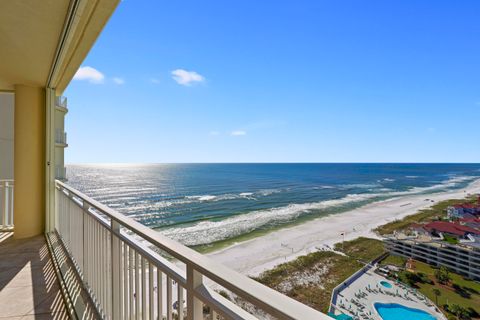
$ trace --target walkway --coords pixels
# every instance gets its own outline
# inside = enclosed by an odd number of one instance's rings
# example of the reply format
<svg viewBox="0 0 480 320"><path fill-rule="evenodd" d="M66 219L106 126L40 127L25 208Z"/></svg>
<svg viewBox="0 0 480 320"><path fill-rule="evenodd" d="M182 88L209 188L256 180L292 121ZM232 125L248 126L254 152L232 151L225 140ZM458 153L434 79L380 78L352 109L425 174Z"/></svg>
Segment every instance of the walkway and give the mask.
<svg viewBox="0 0 480 320"><path fill-rule="evenodd" d="M63 299L46 243L43 235L19 240L13 239L12 233L0 233L0 319L40 319L44 320L51 319L68 319Z"/></svg>

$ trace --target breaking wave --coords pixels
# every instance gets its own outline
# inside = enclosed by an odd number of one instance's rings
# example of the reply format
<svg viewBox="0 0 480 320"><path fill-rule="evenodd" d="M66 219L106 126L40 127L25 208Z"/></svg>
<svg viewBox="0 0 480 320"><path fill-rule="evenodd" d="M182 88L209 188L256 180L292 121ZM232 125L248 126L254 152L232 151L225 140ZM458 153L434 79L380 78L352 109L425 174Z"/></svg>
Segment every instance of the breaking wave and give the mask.
<svg viewBox="0 0 480 320"><path fill-rule="evenodd" d="M191 225L174 227L161 230L161 233L184 244L189 246L204 245L240 236L262 228L276 226L293 221L299 217L317 213L321 213L328 214L328 211L334 208L351 208L371 202L386 199L409 195L433 193L437 191L441 191L454 186L461 182L473 180L472 177L456 177L449 180L444 183L422 188L418 187L405 191L394 191L374 193L353 194L349 194L342 198L299 204L291 204L281 207L253 211L229 217L219 221L202 221Z"/></svg>

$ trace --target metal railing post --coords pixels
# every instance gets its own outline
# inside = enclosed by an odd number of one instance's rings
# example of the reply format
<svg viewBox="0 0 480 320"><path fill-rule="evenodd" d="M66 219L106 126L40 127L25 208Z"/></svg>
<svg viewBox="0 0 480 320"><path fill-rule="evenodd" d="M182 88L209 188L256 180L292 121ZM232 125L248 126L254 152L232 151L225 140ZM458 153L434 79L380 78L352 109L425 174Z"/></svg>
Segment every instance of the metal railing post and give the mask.
<svg viewBox="0 0 480 320"><path fill-rule="evenodd" d="M83 253L82 266L82 270L86 273L90 271L88 265L89 265L87 261L88 261L89 257L87 256L89 252L89 249L87 245L88 237L88 231L85 225L85 221L88 216L88 212L90 208L90 206L86 201L82 200L82 221L83 247L82 251Z"/></svg>
<svg viewBox="0 0 480 320"><path fill-rule="evenodd" d="M7 180L6 187L7 185L7 190L8 202L7 211L8 223L7 223L9 227L13 227L13 198L14 194L13 189L13 183L8 181Z"/></svg>
<svg viewBox="0 0 480 320"><path fill-rule="evenodd" d="M111 246L112 250L111 254L112 278L112 315L112 319L121 319L122 315L121 314L121 297L120 293L121 279L121 262L120 264L121 256L121 249L119 237L115 234L120 233L120 224L116 221L112 219L111 222Z"/></svg>
<svg viewBox="0 0 480 320"><path fill-rule="evenodd" d="M242 298L259 309L277 318L310 320L329 319L326 315L291 299L227 268L127 217L72 188L60 181L56 181L57 230L65 247L74 249L68 251L72 258L82 257L83 250L83 270L79 270L100 313L109 319L140 319L155 315L161 320L165 314L167 319L182 318L182 308L184 293L186 291L187 320L204 320L204 306L208 306L211 314L233 319L257 319L235 302L224 298L206 285L203 278L207 278ZM149 247L150 244L183 262L187 270L178 267ZM177 288L177 313L173 309L174 295L173 286ZM78 206L83 212L82 222L78 218ZM80 233L82 228L78 224L83 222L83 245ZM82 264L79 260L78 269L82 269ZM162 280L166 277L166 287ZM135 241L138 236L142 241ZM0 193L0 201L4 197Z"/></svg>
<svg viewBox="0 0 480 320"><path fill-rule="evenodd" d="M9 213L10 221L9 219L10 226L14 227L14 187L13 182L9 182L9 193L8 191L9 197Z"/></svg>
<svg viewBox="0 0 480 320"><path fill-rule="evenodd" d="M195 290L203 284L203 276L193 268L193 266L187 263L187 318L190 320L199 320L203 319L203 304L199 299L195 297Z"/></svg>
<svg viewBox="0 0 480 320"><path fill-rule="evenodd" d="M0 208L0 227L6 227L8 222L7 219L8 211L8 199L7 182L0 181L0 188L2 195L3 204Z"/></svg>

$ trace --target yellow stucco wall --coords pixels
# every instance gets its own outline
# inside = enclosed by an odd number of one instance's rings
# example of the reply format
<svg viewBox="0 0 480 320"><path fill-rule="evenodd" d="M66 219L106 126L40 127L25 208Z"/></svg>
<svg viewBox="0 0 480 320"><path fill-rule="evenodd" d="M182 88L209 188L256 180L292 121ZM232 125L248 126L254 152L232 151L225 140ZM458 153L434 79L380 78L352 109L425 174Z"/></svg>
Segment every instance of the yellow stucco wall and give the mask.
<svg viewBox="0 0 480 320"><path fill-rule="evenodd" d="M14 236L17 238L24 238L44 233L45 219L45 160L46 108L45 89L37 87L33 87L20 85L15 85L15 92L14 135L15 136L14 147L14 175L15 179L14 200L14 225L15 231Z"/></svg>

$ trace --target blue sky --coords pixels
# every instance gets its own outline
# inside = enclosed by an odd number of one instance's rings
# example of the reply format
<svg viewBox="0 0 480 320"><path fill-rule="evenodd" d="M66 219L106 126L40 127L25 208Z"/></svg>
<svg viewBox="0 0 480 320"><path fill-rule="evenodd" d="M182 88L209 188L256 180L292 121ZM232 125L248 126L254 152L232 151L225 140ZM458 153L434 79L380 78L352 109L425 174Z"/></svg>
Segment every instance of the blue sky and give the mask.
<svg viewBox="0 0 480 320"><path fill-rule="evenodd" d="M66 122L69 144L66 154L66 163L111 162L476 162L480 159L479 137L480 105L480 1L354 1L295 1L277 0L255 1L161 1L123 0L66 91L70 109Z"/></svg>

